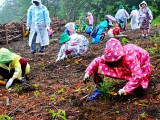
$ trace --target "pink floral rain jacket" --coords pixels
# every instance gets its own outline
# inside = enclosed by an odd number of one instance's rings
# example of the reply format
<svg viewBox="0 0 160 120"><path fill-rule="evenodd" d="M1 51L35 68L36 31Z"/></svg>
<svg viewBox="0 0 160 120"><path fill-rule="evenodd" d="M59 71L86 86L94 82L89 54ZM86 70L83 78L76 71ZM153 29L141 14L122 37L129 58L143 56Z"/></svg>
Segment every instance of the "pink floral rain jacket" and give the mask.
<svg viewBox="0 0 160 120"><path fill-rule="evenodd" d="M148 88L149 80L151 75L150 58L148 53L143 49L137 46L132 44L127 44L129 45L122 46L120 42L114 38L112 38L106 42L106 47L104 53L101 57L95 58L87 68L85 72L90 75L93 75L97 70L98 72L98 74L102 74L106 76L109 76L122 79L129 80L123 88L125 92L130 93L139 86L141 85L144 89ZM122 56L122 60L120 64L116 67L110 67L106 64L104 63L109 62L114 62L120 59L121 59Z"/></svg>
<svg viewBox="0 0 160 120"><path fill-rule="evenodd" d="M93 25L94 20L93 17L92 13L89 12L88 15L87 19L88 18L89 25Z"/></svg>

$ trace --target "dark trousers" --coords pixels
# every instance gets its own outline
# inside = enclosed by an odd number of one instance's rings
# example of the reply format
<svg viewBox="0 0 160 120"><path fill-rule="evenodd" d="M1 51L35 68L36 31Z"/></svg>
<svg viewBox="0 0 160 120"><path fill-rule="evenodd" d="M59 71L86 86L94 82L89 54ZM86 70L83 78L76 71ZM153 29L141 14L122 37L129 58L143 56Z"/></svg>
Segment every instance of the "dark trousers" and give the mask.
<svg viewBox="0 0 160 120"><path fill-rule="evenodd" d="M35 34L34 34L32 39L31 48L30 46L31 53L36 53L36 44L37 32L35 32ZM44 46L40 46L40 48L39 52L44 52L45 48Z"/></svg>

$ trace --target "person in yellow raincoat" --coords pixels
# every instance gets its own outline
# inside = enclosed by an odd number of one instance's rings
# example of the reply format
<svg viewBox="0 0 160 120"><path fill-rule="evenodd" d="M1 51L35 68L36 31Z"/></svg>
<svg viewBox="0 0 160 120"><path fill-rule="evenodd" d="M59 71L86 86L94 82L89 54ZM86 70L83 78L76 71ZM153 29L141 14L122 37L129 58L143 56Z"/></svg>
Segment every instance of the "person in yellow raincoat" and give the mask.
<svg viewBox="0 0 160 120"><path fill-rule="evenodd" d="M26 76L30 71L30 66L25 58L21 57L21 56L9 51L9 50L5 48L1 48L0 51L0 75L4 78L7 83L6 84L6 88L9 88L12 84L15 79L20 80L23 82L26 82Z"/></svg>

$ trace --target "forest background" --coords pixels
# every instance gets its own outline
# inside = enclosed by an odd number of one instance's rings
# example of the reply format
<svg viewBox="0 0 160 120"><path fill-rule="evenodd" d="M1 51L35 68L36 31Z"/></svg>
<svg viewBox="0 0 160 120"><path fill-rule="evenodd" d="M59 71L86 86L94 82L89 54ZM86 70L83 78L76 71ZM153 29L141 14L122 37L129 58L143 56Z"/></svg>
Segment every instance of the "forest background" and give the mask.
<svg viewBox="0 0 160 120"><path fill-rule="evenodd" d="M68 21L73 21L80 20L81 23L86 22L86 18L87 14L86 14L89 10L89 12L93 13L94 18L95 20L95 24L99 23L100 21L104 20L106 14L110 14L114 16L116 12L119 8L118 8L120 4L123 4L124 5L129 14L131 11L132 6L134 5L139 9L140 0L42 0L42 4L44 4L48 9L50 13L50 17L58 17L64 19ZM26 22L27 12L27 10L32 3L31 4L31 0L6 0L0 7L0 23L13 22L18 21L22 21ZM160 23L160 0L146 0L147 3L149 8L152 10L154 17L155 20L156 18L156 23Z"/></svg>

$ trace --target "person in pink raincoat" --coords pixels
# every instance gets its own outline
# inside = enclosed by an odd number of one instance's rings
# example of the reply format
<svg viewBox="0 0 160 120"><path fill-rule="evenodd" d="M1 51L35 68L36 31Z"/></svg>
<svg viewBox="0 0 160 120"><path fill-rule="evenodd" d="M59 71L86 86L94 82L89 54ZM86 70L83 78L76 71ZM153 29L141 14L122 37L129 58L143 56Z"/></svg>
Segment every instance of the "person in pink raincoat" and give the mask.
<svg viewBox="0 0 160 120"><path fill-rule="evenodd" d="M93 23L94 21L92 13L88 12L87 15L88 20L89 24L89 26L93 26Z"/></svg>
<svg viewBox="0 0 160 120"><path fill-rule="evenodd" d="M84 82L86 82L90 76L94 75L94 80L95 84L99 84L102 80L99 76L101 74L105 76L113 77L115 78L124 79L128 81L124 87L118 91L118 94L121 95L126 93L130 93L140 86L142 86L143 89L147 89L150 79L151 74L150 59L148 52L141 48L135 45L131 44L130 44L123 46L121 44L117 39L113 38L110 38L106 43L106 47L104 51L104 54L100 57L95 58L86 69L84 78Z"/></svg>

